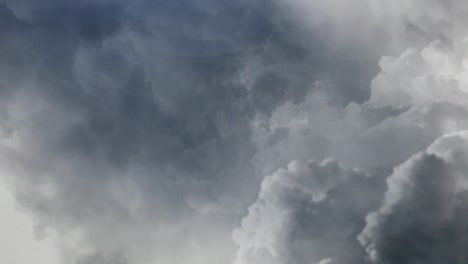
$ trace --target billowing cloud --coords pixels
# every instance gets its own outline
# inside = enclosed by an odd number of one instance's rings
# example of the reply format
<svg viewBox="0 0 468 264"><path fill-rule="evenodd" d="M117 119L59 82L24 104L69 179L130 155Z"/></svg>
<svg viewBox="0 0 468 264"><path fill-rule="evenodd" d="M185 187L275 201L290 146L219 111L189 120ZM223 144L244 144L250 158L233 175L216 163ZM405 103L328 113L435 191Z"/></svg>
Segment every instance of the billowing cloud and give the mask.
<svg viewBox="0 0 468 264"><path fill-rule="evenodd" d="M467 205L467 176L466 156L468 148L468 135L466 131L446 136L438 140L426 151L413 157L403 164L395 169L393 175L388 178L388 189L385 194L385 198L379 210L367 216L367 225L359 238L372 260L376 263L440 263L444 262L457 263L462 263L466 262L465 248L467 247L466 237Z"/></svg>
<svg viewBox="0 0 468 264"><path fill-rule="evenodd" d="M0 6L0 160L2 171L13 183L17 202L35 219L37 236L56 234L63 262L80 264L199 263L260 263L364 263L370 247L379 247L388 241L370 236L365 248L356 238L366 225L365 216L373 210L378 210L380 199L384 199L384 182L394 168L425 149L441 136L468 128L466 40L467 5L458 0L348 1L257 0L253 1L178 0L172 1L6 0ZM233 243L230 235L244 216L244 222ZM273 227L269 216L285 211Z"/></svg>
<svg viewBox="0 0 468 264"><path fill-rule="evenodd" d="M333 160L326 160L320 163L313 161L305 162L295 161L290 163L285 169L281 169L264 178L257 201L250 207L248 215L243 219L241 228L234 231L233 236L239 247L234 264L270 263L280 264L287 263L295 264L310 263L364 263L365 254L356 238L357 234L363 229L365 215L378 205L384 184L379 177L372 178L359 170L350 170Z"/></svg>
<svg viewBox="0 0 468 264"><path fill-rule="evenodd" d="M446 135L438 139L424 151L414 155L402 164L396 167L385 183L381 173L375 172L373 177L358 170L347 170L340 164L330 159L320 163L314 161L304 162L293 161L286 169L281 169L271 175L265 177L257 200L249 209L249 213L242 221L241 227L233 232L233 237L239 247L236 260L232 263L240 264L259 263L438 263L446 262L457 263L465 263L467 204L468 183L466 162L468 149L468 132L464 131Z"/></svg>
<svg viewBox="0 0 468 264"><path fill-rule="evenodd" d="M44 234L55 232L59 234L65 263L120 262L145 263L149 261L209 263L229 262L235 251L230 234L244 210L255 196L260 180L253 162L257 147L252 138L252 120L256 115L271 116L276 108L289 102L300 103L314 87L309 84L325 77L333 83L334 104L362 99L366 92L360 84L371 78L373 69L361 63L362 69L354 66L361 59L359 54L344 54L345 46L331 48L325 35L313 27L303 26L282 9L283 4L265 1L232 3L213 1L131 1L7 1L1 8L1 22L0 69L2 135L1 162L6 174L14 178L18 201L31 212L37 223L37 233ZM370 72L365 76L350 74L348 70ZM333 57L334 50L343 50L343 59ZM377 61L378 56L365 58Z"/></svg>
<svg viewBox="0 0 468 264"><path fill-rule="evenodd" d="M349 235L348 245L326 227L337 217L331 217L326 213L311 215L305 212L318 205L311 198L284 204L299 191L284 187L287 182L296 179L295 173L280 171L265 178L257 200L251 207L240 228L233 236L239 247L236 263L366 263L464 263L465 232L464 199L466 133L458 132L467 129L466 80L466 44L463 24L464 18L459 16L452 3L410 1L408 8L423 7L422 13L397 10L394 15L404 20L408 30L416 30L430 41L420 47L416 42L407 50L396 56L384 56L380 62L380 73L371 81L369 99L363 103L351 103L344 107L332 105L321 91L328 90L329 82L314 83L318 88L299 104L288 103L280 107L269 118L258 118L254 121L256 142L260 145L255 159L267 175L279 164L286 164L291 159L313 158L320 160L331 156L341 161L344 166L359 167L367 171L375 182L388 178L388 189L385 193L372 188L346 187L378 204L383 199L379 209L371 214L369 205L360 215L355 207L348 212L347 202L353 199L347 196L341 200L330 195L328 199L337 203L325 206L329 211L335 204L347 216L355 215L358 222L349 221L333 227L341 236ZM280 177L274 175L284 175L279 187L264 188L271 180ZM301 248L294 243L302 239L310 244ZM322 231L330 240L323 239L323 235L309 231L316 229ZM343 230L360 230L360 235ZM427 25L439 25L435 31ZM340 172L334 172L331 177L339 177ZM395 166L393 174L387 171ZM303 8L308 3L299 3Z"/></svg>

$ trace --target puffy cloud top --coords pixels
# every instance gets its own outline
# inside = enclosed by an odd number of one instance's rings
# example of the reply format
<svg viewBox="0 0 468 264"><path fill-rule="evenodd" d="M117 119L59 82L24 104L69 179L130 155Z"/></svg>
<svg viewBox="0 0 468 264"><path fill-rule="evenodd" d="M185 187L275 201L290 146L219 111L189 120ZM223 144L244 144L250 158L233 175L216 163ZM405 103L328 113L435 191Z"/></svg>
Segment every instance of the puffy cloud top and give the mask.
<svg viewBox="0 0 468 264"><path fill-rule="evenodd" d="M281 264L288 263L298 264L307 263L361 263L364 259L364 252L357 241L356 236L364 225L364 216L378 204L379 194L382 190L383 184L378 178L373 178L357 170L348 170L334 160L326 160L320 163L314 161L304 162L295 161L290 163L286 169L281 169L264 178L257 201L249 209L249 213L242 221L242 227L234 231L233 236L239 247L234 264L275 263Z"/></svg>
<svg viewBox="0 0 468 264"><path fill-rule="evenodd" d="M17 202L34 219L37 236L55 235L63 263L89 264L126 263L208 264L221 263L355 264L370 263L464 263L464 255L455 250L465 247L463 236L465 133L456 133L468 129L467 4L460 0L403 0L391 1L355 0L302 1L260 0L251 1L185 0L108 0L104 1L76 0L5 0L0 6L0 171L12 184ZM429 209L438 214L429 217Z"/></svg>
<svg viewBox="0 0 468 264"><path fill-rule="evenodd" d="M403 164L395 169L393 175L388 178L388 189L385 194L385 198L379 210L367 216L367 224L359 239L365 247L374 263L464 263L468 260L464 249L468 246L466 239L467 234L466 230L468 198L468 180L467 176L468 168L466 164L468 147L468 132L461 132L443 137L430 146L428 150L413 157Z"/></svg>

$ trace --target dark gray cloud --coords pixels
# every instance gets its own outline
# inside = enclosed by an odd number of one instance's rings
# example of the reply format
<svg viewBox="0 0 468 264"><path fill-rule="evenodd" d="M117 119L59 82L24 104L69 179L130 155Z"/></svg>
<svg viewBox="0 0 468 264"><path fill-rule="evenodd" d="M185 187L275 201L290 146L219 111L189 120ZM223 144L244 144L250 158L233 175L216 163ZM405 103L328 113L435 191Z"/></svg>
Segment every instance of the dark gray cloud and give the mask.
<svg viewBox="0 0 468 264"><path fill-rule="evenodd" d="M347 74L349 63L354 57L326 64L330 59L322 56L328 48L323 37L312 28L301 28L298 22L282 13L276 3L263 1L230 3L181 1L137 1L130 3L115 1L26 1L8 2L9 6L2 4L2 36L5 40L0 47L1 86L5 136L2 150L12 174L16 175L18 200L37 217L39 233L57 230L62 234L69 262L105 262L117 252L131 264L154 260L182 263L196 254L189 248L192 243L203 245L200 250L206 250L212 241L218 241L219 255L199 256L195 261L210 263L228 260L233 253L230 233L241 213L255 195L260 179L256 177L252 161L257 148L251 140L251 121L258 114L269 116L281 105L289 101L299 103L313 87L308 84L321 78L332 69L334 76ZM346 88L337 103L362 98L362 92L351 92ZM175 243L184 250L176 257L166 252ZM77 248L69 237L76 233L86 248ZM359 89L356 84L366 77L359 76L349 84ZM154 253L144 253L150 246ZM146 247L138 247L145 240Z"/></svg>
<svg viewBox="0 0 468 264"><path fill-rule="evenodd" d="M466 174L466 132L448 136L438 140L425 153L419 154L410 159L402 165L395 169L394 174L387 180L388 187L383 204L377 212L370 214L367 218L367 225L360 237L361 241L366 248L372 260L377 263L440 263L444 262L457 263L466 263L466 256L464 249L466 245L466 209L467 205Z"/></svg>
<svg viewBox="0 0 468 264"><path fill-rule="evenodd" d="M173 264L186 263L226 263L234 259L235 248L230 233L255 197L263 177L294 160L325 159L332 155L347 165L313 163L319 171L330 166L337 169L325 173L331 178L351 174L355 175L331 187L312 191L326 194L329 199L319 202L285 193L288 203L277 207L293 212L280 243L295 241L281 256L281 261L290 263L359 261L366 252L355 238L364 226L364 217L383 193L380 186L387 173L379 173L371 179L342 167L363 167L371 172L390 169L426 147L443 134L466 128L464 63L456 58L463 57L461 17L451 5L432 0L427 6L415 0L405 9L360 0L351 5L345 1L308 3L301 1L217 1L213 0L131 1L8 0L0 6L0 129L1 135L0 161L6 173L14 176L18 201L36 218L38 235L57 232L65 263L147 263L156 261ZM325 224L316 214L337 219ZM272 199L284 196L274 190ZM422 6L422 12L409 12ZM342 254L332 253L344 247ZM414 48L400 56L409 47Z"/></svg>
<svg viewBox="0 0 468 264"><path fill-rule="evenodd" d="M285 164L288 160L309 157L321 159L331 156L343 161L343 164L366 168L376 182L386 179L386 170L395 167L394 172L388 179L388 189L385 195L379 189L354 179L355 187L347 186L337 193L346 194L348 190L361 194L376 205L383 198L380 208L366 217L367 213L356 208L348 210L347 201L354 200L350 196L340 199L331 195L327 196L346 220L336 225L339 214L329 216L330 204L324 205L327 209L315 214L308 213L317 205L312 198L287 203L305 188L310 188L305 184L297 184L300 188L292 188L286 183L296 181L300 174L288 169L280 170L265 178L257 200L251 207L240 228L233 236L239 247L236 263L422 263L465 262L465 224L465 185L466 135L462 133L436 139L441 136L466 129L466 92L465 88L466 52L461 19L453 9L438 1L423 4L413 0L408 7L423 9L422 13L401 11L402 18L416 21L419 27L446 22L450 27L442 27L423 36L434 41L419 48L417 41L401 56L383 57L380 63L381 72L372 80L369 100L362 104L352 103L343 108L329 103L321 91L328 88L329 83L323 83L302 102L279 107L270 118L256 120L256 138L261 150L255 157L267 173L274 171L277 164ZM328 177L340 177L342 171L332 171ZM374 168L384 168L383 173L375 173ZM304 173L313 179L316 173ZM347 217L356 216L354 223ZM321 191L329 190L322 185ZM352 202L353 207L361 203ZM367 223L359 222L366 219Z"/></svg>

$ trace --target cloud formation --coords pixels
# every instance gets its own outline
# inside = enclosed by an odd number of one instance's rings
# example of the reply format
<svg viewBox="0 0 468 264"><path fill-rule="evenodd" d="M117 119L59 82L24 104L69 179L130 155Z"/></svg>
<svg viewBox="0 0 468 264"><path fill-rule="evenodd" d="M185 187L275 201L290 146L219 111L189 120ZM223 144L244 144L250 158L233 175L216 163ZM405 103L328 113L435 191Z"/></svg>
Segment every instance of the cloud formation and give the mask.
<svg viewBox="0 0 468 264"><path fill-rule="evenodd" d="M357 166L368 172L374 183L387 179L387 191L360 186L344 188L353 191L380 205L375 212L370 205L359 214L356 208L346 211L350 197L340 199L330 196L328 203L336 202L338 210L344 210L346 217L356 215L357 222L348 221L332 227L342 236L348 235L350 246L326 227L334 218L325 213L314 215L305 214L317 204L310 198L284 205L291 197L295 197L297 190L288 189L286 183L276 183L279 187L266 188L277 174L281 174L284 182L295 181L296 174L281 170L265 178L257 201L252 205L239 230L234 232L233 236L239 247L236 263L354 263L465 263L464 205L466 164L466 132L458 132L466 129L466 44L462 20L452 3L439 2L421 3L412 0L410 7L422 7L422 14L400 10L394 14L404 17L409 30L416 30L430 41L421 46L416 42L407 50L396 56L384 56L380 62L380 73L371 81L369 99L363 103L351 103L344 107L331 106L320 92L328 87L326 83L316 84L323 88L312 92L303 103L282 105L270 118L257 120L257 137L261 147L257 157L260 164L285 164L291 158L295 159L335 157L347 166ZM297 247L295 241L307 241L308 246ZM320 230L327 235L311 234L310 230ZM427 25L440 25L437 30L431 30ZM275 168L263 166L267 174ZM340 172L335 172L328 177L339 177ZM333 205L326 205L327 210L333 210ZM348 230L359 230L357 234ZM312 172L305 175L314 177ZM356 201L353 206L362 204ZM389 173L385 168L394 170Z"/></svg>
<svg viewBox="0 0 468 264"><path fill-rule="evenodd" d="M364 252L356 238L364 225L364 216L378 205L384 185L380 178L373 178L357 170L348 170L334 160L326 160L320 163L313 161L305 162L295 161L290 163L285 169L281 169L264 178L257 201L249 209L249 213L242 221L242 227L234 231L233 236L239 248L236 259L233 263L238 264L265 263L273 263L277 264L286 263L296 264L309 263L364 263Z"/></svg>
<svg viewBox="0 0 468 264"><path fill-rule="evenodd" d="M388 189L385 194L385 198L379 210L368 215L366 229L358 236L374 263L440 263L444 262L457 263L465 263L467 259L464 249L467 245L466 239L467 201L467 168L466 164L468 145L468 135L466 131L443 137L430 146L426 152L416 155L400 166L396 168L392 176L388 177Z"/></svg>
<svg viewBox="0 0 468 264"><path fill-rule="evenodd" d="M7 0L0 7L0 160L2 171L13 183L17 201L35 219L37 236L57 235L62 262L79 264L200 263L355 263L414 263L431 258L455 262L464 260L449 258L450 249L434 250L443 242L433 237L426 238L434 243L414 250L414 240L398 247L390 236L406 241L403 234L422 231L402 224L389 231L388 219L404 220L399 211L413 210L424 232L431 230L423 207L446 200L454 208L461 206L450 200L454 190L437 189L460 177L450 173L463 170L435 146L457 150L463 147L432 142L445 135L468 129L466 23L467 5L458 0L349 1L256 0L252 1L177 0L173 1ZM451 231L463 218L462 214L435 223ZM419 201L419 190L432 189L441 195ZM409 188L392 182L398 178L414 180L415 187ZM402 191L406 196L390 202L387 194ZM433 186L421 177L434 179Z"/></svg>

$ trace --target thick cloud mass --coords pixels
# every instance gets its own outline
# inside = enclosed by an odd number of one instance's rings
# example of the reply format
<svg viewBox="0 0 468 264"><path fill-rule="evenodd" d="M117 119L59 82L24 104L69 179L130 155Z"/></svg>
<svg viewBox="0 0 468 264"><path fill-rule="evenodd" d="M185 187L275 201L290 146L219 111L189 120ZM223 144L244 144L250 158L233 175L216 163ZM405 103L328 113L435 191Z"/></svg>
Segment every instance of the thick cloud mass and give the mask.
<svg viewBox="0 0 468 264"><path fill-rule="evenodd" d="M396 168L392 176L388 178L388 190L385 194L385 198L379 210L367 216L367 225L359 238L374 262L383 263L466 263L467 259L465 251L467 244L467 225L468 191L467 164L468 136L467 132L461 132L438 139L428 150L420 154L416 155L400 166Z"/></svg>
<svg viewBox="0 0 468 264"><path fill-rule="evenodd" d="M347 170L334 160L326 160L320 163L314 161L304 162L295 161L290 163L286 169L281 169L264 178L257 201L249 209L249 213L242 221L242 227L234 232L233 237L239 247L235 264L265 263L286 263L296 264L309 263L364 263L364 253L355 237L364 225L364 218L366 214L376 207L380 199L380 193L383 189L383 183L377 178L372 178L356 170Z"/></svg>
<svg viewBox="0 0 468 264"><path fill-rule="evenodd" d="M272 0L173 0L105 0L5 0L0 6L0 171L13 186L18 204L34 218L36 236L56 236L62 262L79 264L286 263L464 263L464 235L464 134L458 132L468 129L468 59L467 41L468 5L460 0L412 0L406 1L344 0L292 1ZM429 218L428 208L439 213Z"/></svg>
<svg viewBox="0 0 468 264"><path fill-rule="evenodd" d="M236 263L375 263L465 263L466 234L465 230L466 132L457 132L467 129L466 80L466 44L462 18L451 2L429 2L422 4L414 1L407 4L413 7L422 7L422 13L399 10L394 15L403 11L409 29L423 33L428 40L426 45L419 46L416 42L400 55L383 57L379 64L381 70L371 82L369 100L363 103L350 103L345 108L330 105L322 91L328 88L327 83L315 83L318 89L310 93L303 103L282 105L270 118L257 118L254 123L256 127L255 136L260 147L256 155L257 164L268 174L275 170L275 164L287 164L288 160L309 158L322 159L333 156L347 166L360 167L368 171L371 176L364 181L353 180L354 186L346 185L338 192L343 195L341 199L330 195L319 203L306 198L289 203L298 191L286 185L298 177L295 172L281 170L264 179L258 200L252 205L239 230L232 234L239 247ZM355 200L350 208L348 202L354 199L346 191L363 195L368 203L361 211L355 206L366 204ZM389 174L387 192L379 190L379 179L385 179ZM326 208L316 215L306 213L319 204ZM338 222L333 220L353 216L358 220ZM339 177L342 172L334 172L328 177ZM374 213L371 205L380 204ZM435 31L428 25L440 25ZM303 247L296 246L305 242L309 244ZM395 166L393 174L386 172ZM305 174L313 178L314 172ZM340 213L330 216L330 211Z"/></svg>

